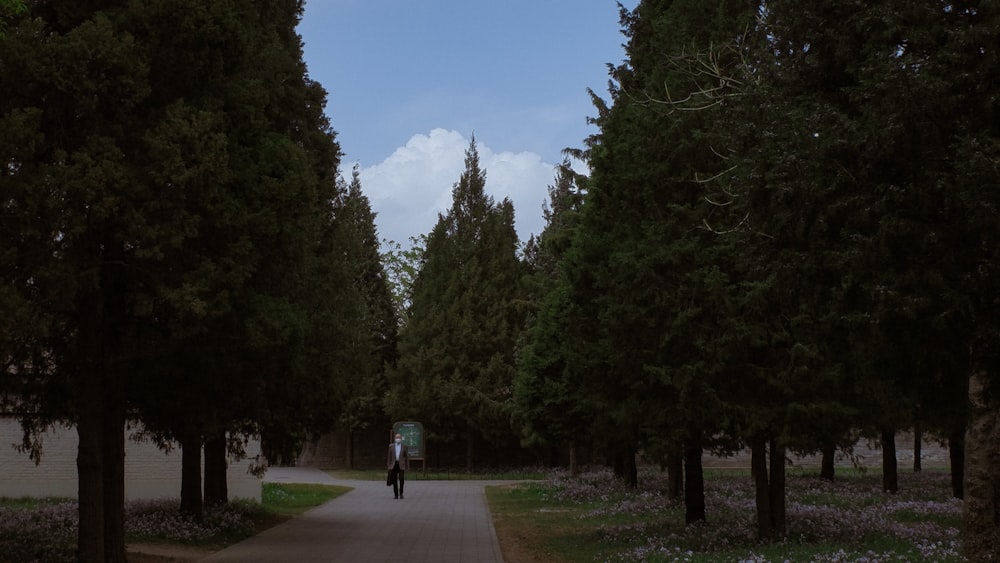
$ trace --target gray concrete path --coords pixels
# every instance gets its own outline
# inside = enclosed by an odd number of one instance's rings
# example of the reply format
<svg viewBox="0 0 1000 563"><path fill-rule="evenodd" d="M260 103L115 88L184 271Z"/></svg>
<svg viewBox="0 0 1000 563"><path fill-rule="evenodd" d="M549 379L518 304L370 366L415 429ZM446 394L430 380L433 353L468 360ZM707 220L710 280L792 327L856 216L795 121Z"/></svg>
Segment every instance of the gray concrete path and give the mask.
<svg viewBox="0 0 1000 563"><path fill-rule="evenodd" d="M502 557L484 493L484 485L505 483L508 481L432 481L406 480L405 499L396 500L383 481L340 480L314 468L270 468L264 481L332 484L353 487L352 491L247 540L229 547L201 560L206 563L229 562L251 563L278 562L382 563L396 562L417 563L502 563Z"/></svg>

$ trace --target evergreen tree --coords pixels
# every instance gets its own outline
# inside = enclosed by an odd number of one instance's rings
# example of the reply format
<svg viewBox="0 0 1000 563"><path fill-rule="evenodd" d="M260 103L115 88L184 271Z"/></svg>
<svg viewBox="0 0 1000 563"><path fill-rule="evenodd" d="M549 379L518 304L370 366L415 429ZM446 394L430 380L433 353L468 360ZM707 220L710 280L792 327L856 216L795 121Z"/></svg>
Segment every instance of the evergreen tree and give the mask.
<svg viewBox="0 0 1000 563"><path fill-rule="evenodd" d="M741 2L641 2L633 12L622 11L623 30L628 39L626 64L613 69L612 104L606 112L598 106L600 135L590 143L592 175L576 239L565 260L572 299L590 327L573 346L588 354L574 369L603 414L596 432L615 456L630 460L639 447L666 460L684 454L687 461L686 500L688 522L705 519L700 461L706 435L720 435L720 423L728 419L712 385L731 370L727 361L740 348L733 300L738 290L725 258L738 236L720 231L738 222L728 217L728 206L706 190L707 182L729 166L719 158L728 151L723 134L711 128L717 109L718 76L700 71L702 62L691 54L704 54L706 62L723 67L734 64L735 54L714 46L731 44L749 17L748 5ZM623 478L635 480L634 468L625 464Z"/></svg>
<svg viewBox="0 0 1000 563"><path fill-rule="evenodd" d="M37 319L22 337L3 340L5 362L18 368L18 383L29 383L22 398L47 417L75 421L79 437L80 561L123 561L123 444L127 406L140 403L153 426L188 415L201 426L195 445L185 444L185 453L199 450L204 432L230 428L265 397L246 393L298 387L277 379L301 357L302 312L291 295L320 227L339 153L322 116L322 89L306 80L295 26L302 6L292 1L262 5L234 0L206 5L179 0L159 3L53 2L30 4L28 17L16 21L0 44L0 118L7 164L2 172L4 312ZM148 391L158 378L191 394L151 400ZM206 419L193 417L206 406Z"/></svg>
<svg viewBox="0 0 1000 563"><path fill-rule="evenodd" d="M142 416L182 444L183 470L181 504L184 510L198 515L201 507L200 456L202 442L206 442L206 495L211 503L225 501L225 431L233 436L262 431L270 448L280 432L274 428L314 424L329 404L307 409L305 398L324 397L322 382L310 381L302 365L311 310L303 299L310 295L307 273L317 267L311 248L329 227L329 202L336 198L335 173L339 154L322 109L326 98L321 86L305 78L298 37L286 32L297 24L298 12L275 4L264 13L248 4L207 15L208 22L187 11L173 12L168 5L141 13L158 57L153 63L167 75L185 76L186 53L178 57L174 38L190 35L190 27L217 21L226 22L233 37L225 57L230 67L230 82L218 91L209 92L194 101L210 106L228 103L227 129L234 193L242 209L232 206L218 212L218 219L231 219L231 225L206 225L184 258L201 257L211 263L226 263L219 249L238 249L239 255L228 259L242 264L242 278L220 278L212 293L225 299L212 305L196 324L162 311L158 318L172 320L167 330L176 349L166 350L153 369L167 369L169 373L138 384L135 391L148 398ZM245 23L258 21L267 42L246 34ZM339 347L325 343L322 349L333 354ZM300 389L295 380L315 389L312 393ZM195 275L207 280L212 272L196 271ZM299 75L299 79L278 81L278 77ZM271 78L263 82L255 75L262 72ZM165 412L167 397L177 397ZM228 440L239 454L239 442ZM185 279L178 282L192 285L199 282Z"/></svg>
<svg viewBox="0 0 1000 563"><path fill-rule="evenodd" d="M428 237L421 269L415 281L408 318L400 334L399 360L391 375L386 410L393 417L404 416L423 421L426 428L440 439L465 438L467 446L466 464L471 469L475 461L474 442L481 437L510 437L509 409L514 366L513 353L524 314L518 304L521 267L517 257L517 242L512 204L506 199L498 204L485 192L485 172L481 169L474 139L466 152L465 171L452 189L453 206L441 217Z"/></svg>
<svg viewBox="0 0 1000 563"><path fill-rule="evenodd" d="M587 428L593 415L586 407L588 402L567 370L566 355L572 351L563 348L564 336L571 328L573 315L566 284L561 271L562 259L571 242L586 179L572 170L566 159L558 168L554 185L548 188L549 202L542 211L547 225L539 236L528 241L525 257L530 272L526 276L526 295L532 307L518 345L517 370L514 382L514 419L519 428L523 445L556 447L568 445L571 471L577 472L576 456L577 448L586 445Z"/></svg>
<svg viewBox="0 0 1000 563"><path fill-rule="evenodd" d="M742 120L748 127L733 127L740 137L744 132L750 217L770 238L760 247L776 274L771 284L775 315L793 321L786 325L801 365L818 374L816 358L830 366L840 363L841 386L860 390L853 406L861 412L877 414L857 419L854 424L873 428L887 447L883 487L896 489L892 435L916 415L934 410L943 429L961 427L964 408L954 400L963 390L971 331L976 291L964 292L984 256L966 242L983 224L970 220L968 184L957 181L966 165L940 155L955 153L962 139L995 136L983 86L960 89L958 84L990 75L990 64L979 55L993 26L991 11L968 5L929 6L887 1L861 7L851 2L814 3L784 2L768 4L761 17ZM927 409L929 393L951 404L941 409ZM972 114L980 125L968 127Z"/></svg>
<svg viewBox="0 0 1000 563"><path fill-rule="evenodd" d="M368 198L363 194L358 168L356 164L345 197L337 212L338 222L343 223L344 261L352 266L354 287L358 291L362 308L359 312L357 322L348 335L351 351L348 364L341 369L344 378L338 385L342 400L340 424L351 435L379 420L383 412L381 402L386 391L385 370L395 362L397 351L397 335L399 324L395 307L379 252L379 240ZM353 440L349 439L347 455L348 467L353 465Z"/></svg>

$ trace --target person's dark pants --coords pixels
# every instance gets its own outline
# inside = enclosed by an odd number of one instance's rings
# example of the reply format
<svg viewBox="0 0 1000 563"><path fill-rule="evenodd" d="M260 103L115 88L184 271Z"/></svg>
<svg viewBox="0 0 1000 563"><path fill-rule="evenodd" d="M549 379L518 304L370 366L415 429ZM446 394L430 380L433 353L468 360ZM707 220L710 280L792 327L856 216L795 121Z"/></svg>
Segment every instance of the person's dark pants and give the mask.
<svg viewBox="0 0 1000 563"><path fill-rule="evenodd" d="M403 495L403 491L405 479L405 470L400 469L398 461L394 465L392 472L392 477L393 489L395 498L401 498Z"/></svg>

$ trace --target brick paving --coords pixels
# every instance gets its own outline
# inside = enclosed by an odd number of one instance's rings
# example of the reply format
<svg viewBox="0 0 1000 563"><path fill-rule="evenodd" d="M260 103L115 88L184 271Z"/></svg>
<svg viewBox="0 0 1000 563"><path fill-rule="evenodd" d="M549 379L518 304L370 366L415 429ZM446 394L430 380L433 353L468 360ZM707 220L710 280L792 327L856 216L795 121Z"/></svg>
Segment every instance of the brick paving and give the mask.
<svg viewBox="0 0 1000 563"><path fill-rule="evenodd" d="M393 499L392 488L379 481L338 480L317 469L305 468L271 468L265 481L333 484L354 487L352 491L271 529L200 560L206 563L237 562L244 563L289 562L370 563L379 562L436 563L502 563L502 557L483 489L487 484L502 484L510 481L407 481L404 500Z"/></svg>

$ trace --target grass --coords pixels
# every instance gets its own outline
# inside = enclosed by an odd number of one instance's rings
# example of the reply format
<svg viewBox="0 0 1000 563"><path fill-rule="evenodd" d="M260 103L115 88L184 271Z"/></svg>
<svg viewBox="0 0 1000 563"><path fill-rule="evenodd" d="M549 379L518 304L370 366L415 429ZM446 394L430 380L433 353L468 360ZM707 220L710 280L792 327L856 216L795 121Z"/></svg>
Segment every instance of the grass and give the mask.
<svg viewBox="0 0 1000 563"><path fill-rule="evenodd" d="M457 470L434 470L425 472L412 466L406 473L406 481L435 480L539 480L545 478L545 472L540 469L519 469L491 470L468 472ZM377 481L386 479L386 470L327 470L327 473L336 478L356 480Z"/></svg>
<svg viewBox="0 0 1000 563"><path fill-rule="evenodd" d="M200 522L179 514L177 498L128 502L126 508L126 543L167 543L201 546L218 549L242 540L349 491L349 487L318 485L264 483L261 503L236 499L223 507L207 508ZM77 519L77 502L71 499L0 498L0 562L37 561L47 563L69 562L74 560Z"/></svg>
<svg viewBox="0 0 1000 563"><path fill-rule="evenodd" d="M958 538L961 522L961 502L950 498L950 481L946 472L900 473L900 492L894 495L882 493L879 473L842 472L833 484L807 473L789 474L787 497L787 535L784 541L765 543L755 537L753 484L748 474L736 472L710 474L706 480L707 522L685 527L683 502L667 499L665 476L657 471L643 471L638 489L624 488L612 475L601 470L575 478L558 473L543 482L487 487L487 494L501 546L516 546L519 552L532 554L535 561L569 562L586 561L663 563L686 561L758 563L792 561L824 563L929 561L960 562Z"/></svg>
<svg viewBox="0 0 1000 563"><path fill-rule="evenodd" d="M603 545L589 537L594 530L591 526L582 527L580 521L588 511L600 505L600 502L576 502L554 495L551 483L524 483L526 484L490 486L486 488L486 494L492 515L495 528L503 546L508 543L516 545L535 556L537 561L556 563L575 561L601 561L615 550L613 546ZM505 550L505 559L510 558Z"/></svg>
<svg viewBox="0 0 1000 563"><path fill-rule="evenodd" d="M508 560L561 563L582 561L670 563L679 562L734 562L758 563L787 561L820 563L929 561L956 562L964 560L958 554L961 502L950 498L950 482L947 472L900 473L900 492L894 495L882 493L879 473L841 471L831 484L806 471L788 475L787 514L788 536L783 542L763 543L755 539L752 480L745 472L728 471L709 474L706 479L707 522L685 527L683 502L667 499L664 473L644 469L637 490L624 487L608 471L596 471L572 478L566 473L525 470L475 474L435 472L419 478L458 479L535 479L526 483L486 487L494 524ZM223 547L347 492L346 487L265 483L261 503L235 502L198 524L177 516L177 500L129 504L129 541L150 541ZM57 562L72 561L76 511L75 501L63 499L0 499L0 562L29 561ZM383 480L382 471L330 472L340 478ZM509 546L517 547L518 557L510 556Z"/></svg>
<svg viewBox="0 0 1000 563"><path fill-rule="evenodd" d="M274 483L263 483L262 504L265 511L275 514L292 517L322 504L351 490L350 487L314 484Z"/></svg>
<svg viewBox="0 0 1000 563"><path fill-rule="evenodd" d="M67 498L53 497L44 498L26 497L11 498L9 497L0 497L0 509L7 508L5 509L21 510L34 509L50 505L68 502L72 502L72 499Z"/></svg>

